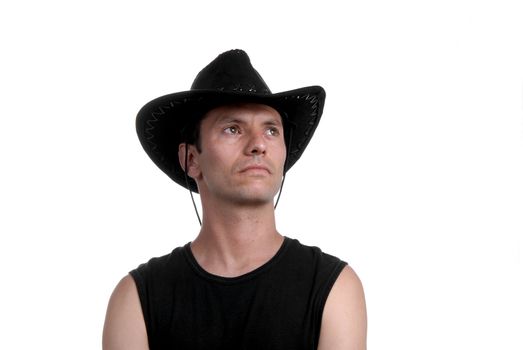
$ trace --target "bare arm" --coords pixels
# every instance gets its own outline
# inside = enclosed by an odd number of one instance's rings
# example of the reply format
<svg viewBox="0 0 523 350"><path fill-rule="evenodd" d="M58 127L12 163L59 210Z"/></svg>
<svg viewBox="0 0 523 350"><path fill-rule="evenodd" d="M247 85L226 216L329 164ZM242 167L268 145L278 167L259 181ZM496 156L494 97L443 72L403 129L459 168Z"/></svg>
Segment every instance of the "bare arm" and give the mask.
<svg viewBox="0 0 523 350"><path fill-rule="evenodd" d="M103 350L149 350L146 328L136 286L133 277L127 274L118 284L113 292L109 301L103 332Z"/></svg>
<svg viewBox="0 0 523 350"><path fill-rule="evenodd" d="M366 350L367 320L365 300L362 284L355 272L347 265L339 275L328 296L323 313L318 350Z"/></svg>

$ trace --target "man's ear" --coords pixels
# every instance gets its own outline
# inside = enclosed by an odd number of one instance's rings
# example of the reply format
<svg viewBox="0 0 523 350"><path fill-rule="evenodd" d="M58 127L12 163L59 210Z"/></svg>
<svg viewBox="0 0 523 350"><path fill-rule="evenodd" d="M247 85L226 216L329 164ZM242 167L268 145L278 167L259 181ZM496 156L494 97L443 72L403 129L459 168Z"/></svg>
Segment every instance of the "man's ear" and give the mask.
<svg viewBox="0 0 523 350"><path fill-rule="evenodd" d="M187 153L188 158L187 159L187 163L188 171L186 171L189 177L195 179L200 175L200 170L198 160L198 153L195 146L190 144L180 143L178 151L178 155L181 168L185 171L185 158ZM189 148L186 152L186 145Z"/></svg>

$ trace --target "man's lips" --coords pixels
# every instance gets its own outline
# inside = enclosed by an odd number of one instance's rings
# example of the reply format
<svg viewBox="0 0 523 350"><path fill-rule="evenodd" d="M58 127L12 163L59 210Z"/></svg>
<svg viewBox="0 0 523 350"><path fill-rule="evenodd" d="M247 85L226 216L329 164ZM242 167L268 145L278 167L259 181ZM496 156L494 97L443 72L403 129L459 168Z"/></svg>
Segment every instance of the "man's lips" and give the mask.
<svg viewBox="0 0 523 350"><path fill-rule="evenodd" d="M269 169L265 166L261 165L249 165L251 166L247 166L241 169L240 173L251 171L264 171L270 174L271 173Z"/></svg>

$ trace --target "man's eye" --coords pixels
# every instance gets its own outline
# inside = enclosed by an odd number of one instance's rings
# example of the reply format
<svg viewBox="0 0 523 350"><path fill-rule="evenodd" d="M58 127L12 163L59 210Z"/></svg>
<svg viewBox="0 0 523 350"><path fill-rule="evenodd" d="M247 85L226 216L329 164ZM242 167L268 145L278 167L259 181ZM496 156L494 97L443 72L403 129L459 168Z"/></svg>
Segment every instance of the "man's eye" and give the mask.
<svg viewBox="0 0 523 350"><path fill-rule="evenodd" d="M267 129L267 133L272 136L278 136L280 133L278 128L272 127L274 128L271 128Z"/></svg>
<svg viewBox="0 0 523 350"><path fill-rule="evenodd" d="M236 126L232 126L225 128L225 130L224 131L229 134L237 134L239 130L238 129Z"/></svg>

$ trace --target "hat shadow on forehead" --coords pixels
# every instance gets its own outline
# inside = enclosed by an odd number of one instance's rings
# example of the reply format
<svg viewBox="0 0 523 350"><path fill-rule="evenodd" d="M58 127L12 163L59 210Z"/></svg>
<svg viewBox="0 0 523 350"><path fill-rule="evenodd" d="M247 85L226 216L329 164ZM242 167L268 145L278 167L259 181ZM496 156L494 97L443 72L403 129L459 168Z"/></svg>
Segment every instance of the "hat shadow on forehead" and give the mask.
<svg viewBox="0 0 523 350"><path fill-rule="evenodd" d="M176 183L195 192L199 192L193 178L186 183L185 174L179 163L178 154L178 144L187 141L188 135L208 111L219 106L240 103L252 103L268 105L280 113L284 127L285 142L288 149L288 155L284 172L288 171L301 156L314 133L321 117L325 99L325 90L319 86L311 86L273 94L258 72L253 67L247 54L241 50L231 50L221 54L198 73L190 90L170 94L154 99L141 108L136 119L136 130L142 146L153 162Z"/></svg>

